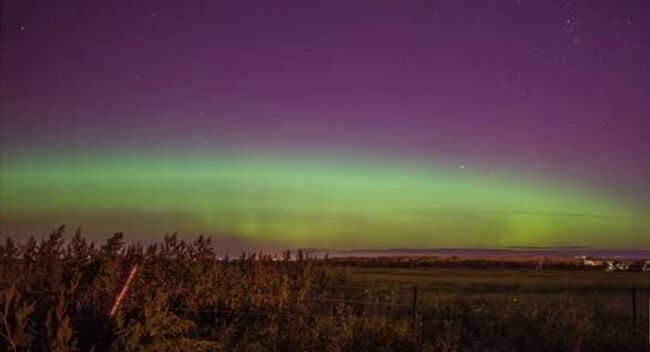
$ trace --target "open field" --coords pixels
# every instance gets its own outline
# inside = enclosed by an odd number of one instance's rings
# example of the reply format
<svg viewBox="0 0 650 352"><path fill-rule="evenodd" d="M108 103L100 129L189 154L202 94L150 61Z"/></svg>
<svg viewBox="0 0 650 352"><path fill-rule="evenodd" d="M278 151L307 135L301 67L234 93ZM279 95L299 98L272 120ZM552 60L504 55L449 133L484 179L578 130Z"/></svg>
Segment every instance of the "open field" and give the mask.
<svg viewBox="0 0 650 352"><path fill-rule="evenodd" d="M413 302L414 289L417 299L416 316L419 326L419 343L456 350L548 350L552 345L554 350L633 350L641 351L647 349L648 303L650 296L650 274L642 272L607 272L591 270L527 270L495 269L489 270L443 269L363 268L337 268L331 271L332 276L349 285L356 285L361 290L392 290L401 294L400 302ZM409 314L406 309L401 312L405 317ZM453 346L446 345L453 340Z"/></svg>
<svg viewBox="0 0 650 352"><path fill-rule="evenodd" d="M340 279L342 275L347 282L365 285L377 285L381 286L394 284L399 285L416 284L420 287L445 292L450 291L455 292L459 290L465 293L501 292L570 293L583 293L590 294L595 292L602 294L609 292L615 294L627 291L633 286L640 288L650 289L650 274L643 272L605 272L601 270L544 270L540 271L521 269L493 269L489 270L471 269L412 269L375 267L375 268L333 268L329 274Z"/></svg>
<svg viewBox="0 0 650 352"><path fill-rule="evenodd" d="M521 267L521 262L501 259L485 268L466 269L463 258L453 259L458 268L448 268L449 260L427 259L429 267L417 258L418 267L396 266L395 259L369 261L358 259L311 259L301 254L286 253L280 261L261 253L244 255L227 261L218 261L209 240L202 237L189 243L167 235L163 241L145 248L138 245L126 246L119 233L100 245L89 243L79 233L66 242L61 228L45 240L17 244L9 240L0 246L0 350L17 351L287 351L645 351L648 347L648 299L650 295L650 273L588 270L558 262L541 271ZM417 261L413 258L401 258L400 262Z"/></svg>

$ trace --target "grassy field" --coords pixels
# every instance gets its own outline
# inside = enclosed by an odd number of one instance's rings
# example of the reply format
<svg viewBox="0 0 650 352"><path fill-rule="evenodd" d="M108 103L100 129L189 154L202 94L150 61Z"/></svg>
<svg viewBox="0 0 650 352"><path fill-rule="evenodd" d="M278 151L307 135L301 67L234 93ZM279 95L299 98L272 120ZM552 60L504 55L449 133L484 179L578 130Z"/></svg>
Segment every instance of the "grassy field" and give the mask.
<svg viewBox="0 0 650 352"><path fill-rule="evenodd" d="M487 270L365 267L330 268L330 275L344 286L356 287L370 297L372 292L392 292L392 302L406 304L394 316L408 317L414 311L405 306L413 303L415 290L415 310L419 343L423 346L436 346L433 350L479 350L502 351L516 350L619 351L643 351L648 349L648 301L650 297L650 273L638 272L606 272L598 270L561 270L493 269Z"/></svg>
<svg viewBox="0 0 650 352"><path fill-rule="evenodd" d="M200 237L189 243L171 235L150 246L126 245L118 233L99 246L86 240L78 233L67 242L61 228L44 240L19 243L7 240L0 245L0 351L332 351L643 351L648 349L648 299L650 295L650 272L605 272L582 268L571 262L548 263L548 270L538 271L520 260L503 258L490 262L462 259L411 258L385 259L311 259L301 254L285 253L281 259L260 253L243 255L231 260L218 260L209 239ZM633 312L632 287L636 287L636 326Z"/></svg>
<svg viewBox="0 0 650 352"><path fill-rule="evenodd" d="M640 288L650 289L650 273L642 272L605 272L601 270L545 270L537 271L533 270L493 269L488 270L472 269L425 269L385 268L381 267L369 268L353 268L332 268L329 274L338 279L342 279L347 282L365 285L396 285L417 284L422 288L427 288L445 291L454 291L461 290L466 293L492 291L525 291L546 292L565 291L590 292L597 289L598 293L627 291L633 286Z"/></svg>

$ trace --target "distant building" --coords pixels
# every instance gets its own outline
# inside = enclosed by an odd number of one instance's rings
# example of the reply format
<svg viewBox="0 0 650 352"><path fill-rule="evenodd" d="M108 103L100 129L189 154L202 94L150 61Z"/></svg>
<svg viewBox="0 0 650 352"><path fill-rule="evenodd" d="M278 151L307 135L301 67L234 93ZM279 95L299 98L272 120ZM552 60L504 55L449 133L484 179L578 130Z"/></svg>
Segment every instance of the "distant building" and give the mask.
<svg viewBox="0 0 650 352"><path fill-rule="evenodd" d="M649 272L650 272L650 260L647 260L644 264L642 268L642 271Z"/></svg>
<svg viewBox="0 0 650 352"><path fill-rule="evenodd" d="M605 271L611 272L616 271L625 271L629 270L629 266L625 263L621 261L605 261Z"/></svg>
<svg viewBox="0 0 650 352"><path fill-rule="evenodd" d="M585 256L581 256L576 258L582 260L582 264L585 266L592 267L597 267L602 266L605 264L603 262L597 259L590 258Z"/></svg>
<svg viewBox="0 0 650 352"><path fill-rule="evenodd" d="M604 260L586 257L587 256L580 256L575 258L582 260L582 265L588 267L604 267L604 270L608 272L621 271L627 271L631 269L628 264L622 261L618 260ZM650 260L645 265L643 271L650 271Z"/></svg>

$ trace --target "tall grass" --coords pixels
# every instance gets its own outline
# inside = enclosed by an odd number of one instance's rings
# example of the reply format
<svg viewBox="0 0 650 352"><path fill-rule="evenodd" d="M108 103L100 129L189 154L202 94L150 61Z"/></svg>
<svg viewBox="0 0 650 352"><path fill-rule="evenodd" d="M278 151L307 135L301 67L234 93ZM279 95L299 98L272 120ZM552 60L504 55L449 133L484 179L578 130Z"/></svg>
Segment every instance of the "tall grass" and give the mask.
<svg viewBox="0 0 650 352"><path fill-rule="evenodd" d="M643 330L630 328L624 307L588 304L576 301L575 296L521 295L491 290L478 290L466 296L454 288L445 291L436 286L432 293L422 295L414 312L410 293L381 280L359 288L358 273L330 259L315 260L300 253L287 253L278 261L263 253L245 254L235 260L219 261L209 238L199 237L190 243L168 235L161 242L144 247L138 244L125 245L122 234L115 234L100 245L87 241L78 231L68 242L64 238L64 229L60 228L41 241L30 239L21 244L8 239L0 247L0 351L363 351L612 351L638 351L646 345ZM108 315L131 269L137 263L139 269L114 316Z"/></svg>

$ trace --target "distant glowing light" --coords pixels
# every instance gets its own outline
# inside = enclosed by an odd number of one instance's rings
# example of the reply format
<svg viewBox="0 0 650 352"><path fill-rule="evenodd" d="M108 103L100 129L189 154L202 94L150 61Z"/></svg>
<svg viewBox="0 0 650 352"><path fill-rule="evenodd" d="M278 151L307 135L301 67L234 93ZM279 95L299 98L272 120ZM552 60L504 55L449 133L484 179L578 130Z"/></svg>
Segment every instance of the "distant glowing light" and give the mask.
<svg viewBox="0 0 650 352"><path fill-rule="evenodd" d="M3 166L0 193L0 205L5 225L48 219L55 223L67 222L71 226L109 230L133 230L138 237L154 231L218 234L227 234L251 241L289 246L348 248L424 247L449 246L475 247L553 245L625 246L649 237L637 210L593 192L579 192L569 187L477 172L461 172L441 165L407 164L388 161L348 160L319 157L292 158L284 156L232 157L217 155L192 156L174 155L151 157L115 154L85 158L66 156L44 160L21 159Z"/></svg>

